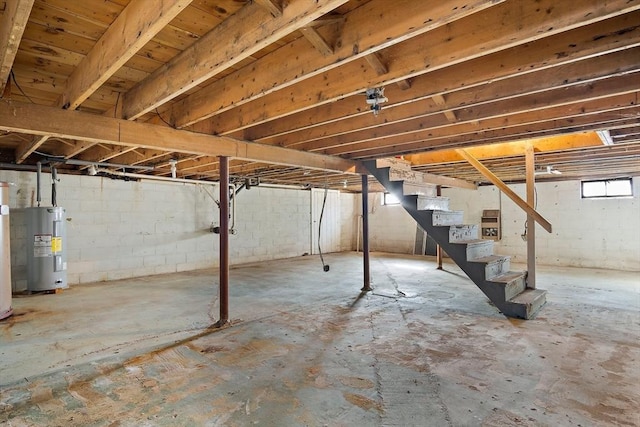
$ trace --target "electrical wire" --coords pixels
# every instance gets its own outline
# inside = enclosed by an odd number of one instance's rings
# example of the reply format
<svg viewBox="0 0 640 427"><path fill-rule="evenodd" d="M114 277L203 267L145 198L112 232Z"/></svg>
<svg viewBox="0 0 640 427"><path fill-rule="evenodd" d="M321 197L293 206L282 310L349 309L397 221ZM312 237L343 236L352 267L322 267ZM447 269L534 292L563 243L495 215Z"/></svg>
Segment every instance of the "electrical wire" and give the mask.
<svg viewBox="0 0 640 427"><path fill-rule="evenodd" d="M524 226L524 230L522 236L521 234L522 239L526 241L527 237L528 225L528 220L525 220ZM537 203L538 199L537 192L537 188L534 184L534 210L537 210Z"/></svg>
<svg viewBox="0 0 640 427"><path fill-rule="evenodd" d="M164 119L160 113L159 112L157 107L155 110L155 111L157 115L160 119L163 122L167 125L172 128L176 128L174 126L170 124L167 120Z"/></svg>
<svg viewBox="0 0 640 427"><path fill-rule="evenodd" d="M20 86L17 81L14 73L12 69L10 73L10 74L15 84L18 89L22 94L22 95L26 97L30 102L35 104L35 103L24 91Z"/></svg>
<svg viewBox="0 0 640 427"><path fill-rule="evenodd" d="M325 208L328 192L328 186L325 186L325 188L322 206L319 219L318 230L318 249L322 265L325 272L329 272L329 265L325 264L321 247L321 233L323 216Z"/></svg>

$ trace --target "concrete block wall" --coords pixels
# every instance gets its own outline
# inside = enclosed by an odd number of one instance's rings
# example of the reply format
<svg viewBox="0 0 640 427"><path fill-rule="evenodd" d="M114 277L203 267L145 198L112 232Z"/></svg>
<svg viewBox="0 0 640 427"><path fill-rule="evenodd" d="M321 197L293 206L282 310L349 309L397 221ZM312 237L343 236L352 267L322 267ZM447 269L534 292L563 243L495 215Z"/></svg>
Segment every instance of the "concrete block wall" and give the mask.
<svg viewBox="0 0 640 427"><path fill-rule="evenodd" d="M61 174L57 194L58 205L65 208L69 219L67 223L68 249L68 282L74 284L216 267L219 259L219 236L208 231L212 224L218 225L219 210L210 196L219 199L217 186L201 186L153 181L130 182L98 177ZM230 236L230 264L237 264L297 256L310 252L311 238L310 226L311 202L309 191L255 187L237 194L236 234ZM14 290L26 290L26 226L24 220L24 208L35 205L36 174L32 172L0 171L0 180L13 183L10 190L12 279ZM345 250L351 250L354 241L355 220L352 214L355 207L353 195L344 194L346 212L341 212L342 237ZM43 172L42 186L43 206L51 206L50 175Z"/></svg>
<svg viewBox="0 0 640 427"><path fill-rule="evenodd" d="M412 254L414 250L416 230L416 222L404 209L401 205L382 205L382 193L371 193L368 200L369 212L370 251L384 251L388 252ZM357 198L361 201L361 195Z"/></svg>
<svg viewBox="0 0 640 427"><path fill-rule="evenodd" d="M540 182L536 184L538 199L537 206L540 213L552 223L554 233L550 234L537 225L536 232L537 262L542 265L571 266L640 271L640 176L633 179L634 198L582 199L580 195L580 181ZM463 210L465 223L480 224L483 209L502 209L502 239L494 245L497 254L511 255L513 262L526 263L526 243L522 238L526 214L494 186L484 186L476 190L444 188L443 195L450 198L450 210ZM381 194L370 194L370 238L371 250L401 253L413 253L416 223L400 206L381 206ZM525 185L509 186L521 197L525 198Z"/></svg>
<svg viewBox="0 0 640 427"><path fill-rule="evenodd" d="M571 266L640 271L640 177L633 178L634 187L634 198L582 199L580 193L580 181L537 182L537 209L552 225L554 231L550 234L536 225L536 258L538 263L544 265ZM496 253L511 255L514 262L526 263L526 243L521 236L524 232L526 214L494 186L484 186L475 191L459 189L443 189L443 195L450 197L451 209L465 211L465 222L480 224L483 209L501 209L502 219L502 239L495 244ZM524 183L510 186L520 197L526 198Z"/></svg>
<svg viewBox="0 0 640 427"><path fill-rule="evenodd" d="M358 195L347 193L340 193L340 203L341 235L340 245L342 251L352 251L356 249L356 240L360 221L361 209L361 205L358 204L360 199Z"/></svg>
<svg viewBox="0 0 640 427"><path fill-rule="evenodd" d="M230 235L230 264L236 264L299 256L310 252L310 240L311 236L310 219L311 212L310 191L305 191L259 187L253 187L249 190L243 190L237 194L236 217L236 235ZM216 219L218 214L216 210Z"/></svg>

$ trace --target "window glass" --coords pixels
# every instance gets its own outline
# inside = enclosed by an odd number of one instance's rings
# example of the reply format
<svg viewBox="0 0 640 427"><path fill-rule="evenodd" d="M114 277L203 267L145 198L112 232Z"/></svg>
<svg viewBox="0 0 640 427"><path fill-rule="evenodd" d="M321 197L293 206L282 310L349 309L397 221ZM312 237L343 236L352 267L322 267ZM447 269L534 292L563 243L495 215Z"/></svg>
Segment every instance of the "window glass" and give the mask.
<svg viewBox="0 0 640 427"><path fill-rule="evenodd" d="M582 198L621 197L627 197L632 196L632 183L631 178L621 178L623 179L603 180L582 182Z"/></svg>
<svg viewBox="0 0 640 427"><path fill-rule="evenodd" d="M384 193L383 201L383 205L396 205L400 204L400 200L394 195L390 193Z"/></svg>

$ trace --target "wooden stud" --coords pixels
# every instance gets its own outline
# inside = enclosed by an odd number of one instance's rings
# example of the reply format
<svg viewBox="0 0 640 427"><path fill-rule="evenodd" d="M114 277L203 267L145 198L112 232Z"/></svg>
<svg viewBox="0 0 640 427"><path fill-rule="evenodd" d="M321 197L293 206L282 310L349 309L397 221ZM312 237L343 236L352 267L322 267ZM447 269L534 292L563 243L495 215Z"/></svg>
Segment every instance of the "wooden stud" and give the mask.
<svg viewBox="0 0 640 427"><path fill-rule="evenodd" d="M383 75L388 73L388 69L378 53L372 53L365 56L366 60L379 76Z"/></svg>
<svg viewBox="0 0 640 427"><path fill-rule="evenodd" d="M36 136L31 139L20 144L16 149L15 155L17 164L21 164L27 157L35 151L45 142L49 139L49 135L43 135L41 136Z"/></svg>
<svg viewBox="0 0 640 427"><path fill-rule="evenodd" d="M440 94L438 94L433 96L433 99L435 103L439 106L447 108L446 107L446 102L444 96ZM453 123L457 121L457 120L456 116L454 112L450 110L444 110L443 113L449 122Z"/></svg>
<svg viewBox="0 0 640 427"><path fill-rule="evenodd" d="M535 229L536 223L532 214L527 213L527 264L527 287L534 289L536 288L536 246L535 242L536 236ZM535 195L535 156L533 144L527 144L525 152L526 186L526 201L530 208L535 209L536 204Z"/></svg>

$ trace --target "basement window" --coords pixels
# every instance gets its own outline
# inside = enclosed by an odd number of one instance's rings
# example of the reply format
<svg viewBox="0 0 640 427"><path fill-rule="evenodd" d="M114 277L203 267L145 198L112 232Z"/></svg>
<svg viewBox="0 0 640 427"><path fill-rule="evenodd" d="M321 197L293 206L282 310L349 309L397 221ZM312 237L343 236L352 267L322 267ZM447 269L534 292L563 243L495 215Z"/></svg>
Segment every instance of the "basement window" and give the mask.
<svg viewBox="0 0 640 427"><path fill-rule="evenodd" d="M382 199L382 204L385 205L398 205L400 204L400 200L394 195L390 193L384 193L384 195Z"/></svg>
<svg viewBox="0 0 640 427"><path fill-rule="evenodd" d="M627 197L633 196L632 189L632 178L621 178L617 179L603 180L581 182L582 198L604 198Z"/></svg>

